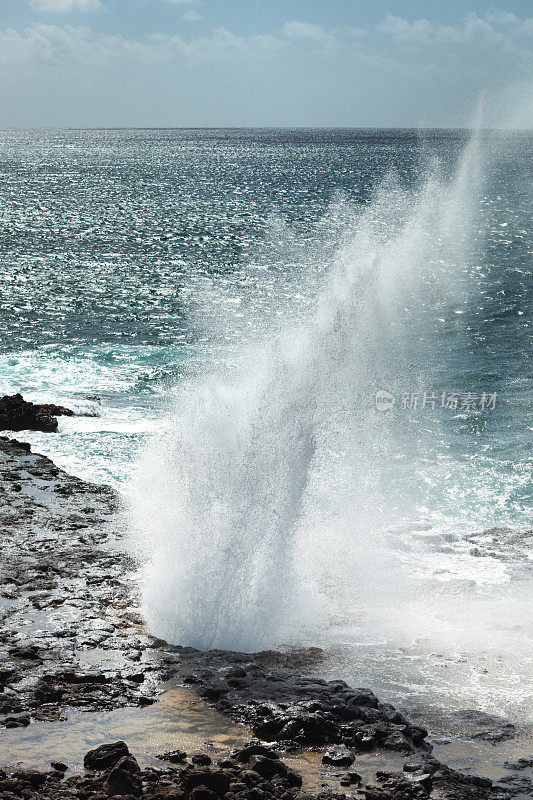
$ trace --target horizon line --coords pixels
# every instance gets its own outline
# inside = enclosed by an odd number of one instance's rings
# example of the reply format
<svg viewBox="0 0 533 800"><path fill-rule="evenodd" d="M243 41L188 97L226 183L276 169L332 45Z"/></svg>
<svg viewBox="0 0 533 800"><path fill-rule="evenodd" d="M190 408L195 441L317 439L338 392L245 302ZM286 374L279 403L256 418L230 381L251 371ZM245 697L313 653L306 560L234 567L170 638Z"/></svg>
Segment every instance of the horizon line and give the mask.
<svg viewBox="0 0 533 800"><path fill-rule="evenodd" d="M234 131L243 130L269 130L273 131L294 130L339 130L354 131L361 130L420 131L445 131L468 132L473 128L469 126L440 126L360 125L142 125L137 125L10 125L0 127L0 131L47 130L68 130L72 131L91 130L97 131L112 130L184 130L199 131L230 130ZM481 130L488 132L526 133L533 132L533 128L511 128L482 126Z"/></svg>

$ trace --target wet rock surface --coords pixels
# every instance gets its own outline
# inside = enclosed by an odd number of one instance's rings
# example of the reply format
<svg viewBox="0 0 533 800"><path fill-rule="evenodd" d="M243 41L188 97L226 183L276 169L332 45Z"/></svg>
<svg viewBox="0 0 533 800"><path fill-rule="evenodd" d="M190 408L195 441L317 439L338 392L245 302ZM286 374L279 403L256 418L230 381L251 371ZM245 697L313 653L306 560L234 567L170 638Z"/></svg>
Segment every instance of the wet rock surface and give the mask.
<svg viewBox="0 0 533 800"><path fill-rule="evenodd" d="M504 718L476 710L469 709L453 712L452 715L458 722L461 727L465 729L471 738L495 743L504 741L515 738L518 734L518 729L514 725Z"/></svg>
<svg viewBox="0 0 533 800"><path fill-rule="evenodd" d="M66 760L54 761L49 771L19 770L0 771L0 800L19 798L80 798L135 797L204 800L262 800L345 796L329 791L311 796L301 788L301 778L284 763L280 755L307 747L318 749L341 791L368 800L406 800L429 797L453 800L500 800L533 797L531 759L525 758L508 765L508 775L497 784L453 771L431 757L424 727L412 724L390 704L383 703L368 689L350 687L342 681L326 681L312 675L323 654L315 648L283 653L272 651L248 654L219 651L204 652L172 645L147 635L142 625L134 579L135 564L122 550L117 522L118 498L112 490L67 475L46 458L32 453L29 445L0 437L0 726L24 729L36 720L62 720L71 708L94 711L154 703L164 680L173 679L194 689L205 701L234 720L248 724L258 739L214 764L209 753L162 752L160 768L141 768L124 742L102 744L85 755L86 775L71 775ZM376 784L365 785L358 770L358 759L371 750L412 754L402 773L378 773ZM468 710L461 721L494 743L515 734L507 721Z"/></svg>
<svg viewBox="0 0 533 800"><path fill-rule="evenodd" d="M47 432L54 432L58 426L57 415L73 416L73 411L64 407L52 404L37 404L24 400L21 394L0 397L0 430L9 430L14 431L31 430Z"/></svg>
<svg viewBox="0 0 533 800"><path fill-rule="evenodd" d="M117 548L117 526L109 523L117 511L118 499L112 489L87 483L65 473L46 458L32 453L28 445L0 437L0 724L10 728L25 727L33 720L62 719L70 707L94 711L153 702L160 674L156 657L139 663L147 644L134 596L133 561Z"/></svg>
<svg viewBox="0 0 533 800"><path fill-rule="evenodd" d="M165 661L185 683L192 685L196 692L219 711L237 721L246 723L259 738L280 743L287 750L306 746L343 745L361 753L377 748L407 753L430 749L425 742L427 731L420 726L410 724L392 705L381 702L369 689L349 687L344 681L329 681L295 672L294 662L307 669L322 658L318 648L285 654L267 651L251 655L224 651L201 653L190 648L174 647L159 642L161 649L166 652Z"/></svg>
<svg viewBox="0 0 533 800"><path fill-rule="evenodd" d="M170 766L160 769L152 768L142 769L123 741L98 748L85 756L85 762L94 766L84 774L67 777L56 769L45 772L30 770L19 770L0 774L0 797L65 798L145 797L160 800L222 800L266 800L277 798L292 800L304 796L301 791L302 779L297 773L286 766L275 753L221 759L217 764L198 764L194 757L185 760L178 766Z"/></svg>
<svg viewBox="0 0 533 800"><path fill-rule="evenodd" d="M512 564L515 574L529 575L531 560L530 554L533 547L533 529L522 529L518 530L505 527L495 527L468 535L465 539L472 545L470 552L473 557L496 559L504 563Z"/></svg>

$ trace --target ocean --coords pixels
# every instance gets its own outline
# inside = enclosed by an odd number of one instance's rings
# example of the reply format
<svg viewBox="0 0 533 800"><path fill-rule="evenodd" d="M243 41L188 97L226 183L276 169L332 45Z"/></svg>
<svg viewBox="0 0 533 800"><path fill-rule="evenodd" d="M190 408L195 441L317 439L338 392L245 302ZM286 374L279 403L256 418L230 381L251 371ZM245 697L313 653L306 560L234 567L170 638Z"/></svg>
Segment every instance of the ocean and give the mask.
<svg viewBox="0 0 533 800"><path fill-rule="evenodd" d="M0 141L0 387L2 394L20 391L26 399L64 403L79 414L61 419L57 434L18 434L70 473L116 486L126 497L135 548L143 554L145 610L151 630L172 642L249 649L293 643L318 644L329 652L331 673L374 688L380 696L441 709L475 707L525 720L531 712L531 492L531 203L532 139L531 134L440 130L247 129L2 130Z"/></svg>

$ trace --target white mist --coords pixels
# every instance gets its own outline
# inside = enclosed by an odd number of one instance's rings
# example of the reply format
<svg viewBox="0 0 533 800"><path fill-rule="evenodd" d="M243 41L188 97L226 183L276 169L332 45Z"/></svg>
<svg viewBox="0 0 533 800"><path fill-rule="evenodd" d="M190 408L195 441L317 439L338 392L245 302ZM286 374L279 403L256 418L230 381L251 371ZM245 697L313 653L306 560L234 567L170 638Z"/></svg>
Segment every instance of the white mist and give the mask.
<svg viewBox="0 0 533 800"><path fill-rule="evenodd" d="M475 136L467 147L451 183L434 166L418 190L406 191L390 178L364 209L355 209L330 267L324 274L313 311L256 346L245 348L230 381L214 373L184 386L166 433L152 442L140 466L132 503L132 514L143 561L143 598L150 631L167 640L204 648L258 649L279 644L280 636L301 626L319 628L333 587L357 597L371 576L383 586L399 581L381 531L410 511L404 488L393 483L401 447L391 419L375 412L373 398L377 388L394 388L419 352L428 346L435 306L448 294L462 295L479 175L479 146Z"/></svg>

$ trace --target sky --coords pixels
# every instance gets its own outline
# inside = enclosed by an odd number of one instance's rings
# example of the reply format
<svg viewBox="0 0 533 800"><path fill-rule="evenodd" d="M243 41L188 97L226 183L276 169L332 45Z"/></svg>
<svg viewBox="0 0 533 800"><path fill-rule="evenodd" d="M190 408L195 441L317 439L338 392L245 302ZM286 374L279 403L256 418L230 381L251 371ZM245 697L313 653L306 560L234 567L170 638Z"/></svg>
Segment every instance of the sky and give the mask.
<svg viewBox="0 0 533 800"><path fill-rule="evenodd" d="M0 127L240 127L244 126L461 127L469 124L480 94L486 95L486 124L494 127L531 128L533 124L533 8L529 0L495 3L481 0L273 0L0 0Z"/></svg>

